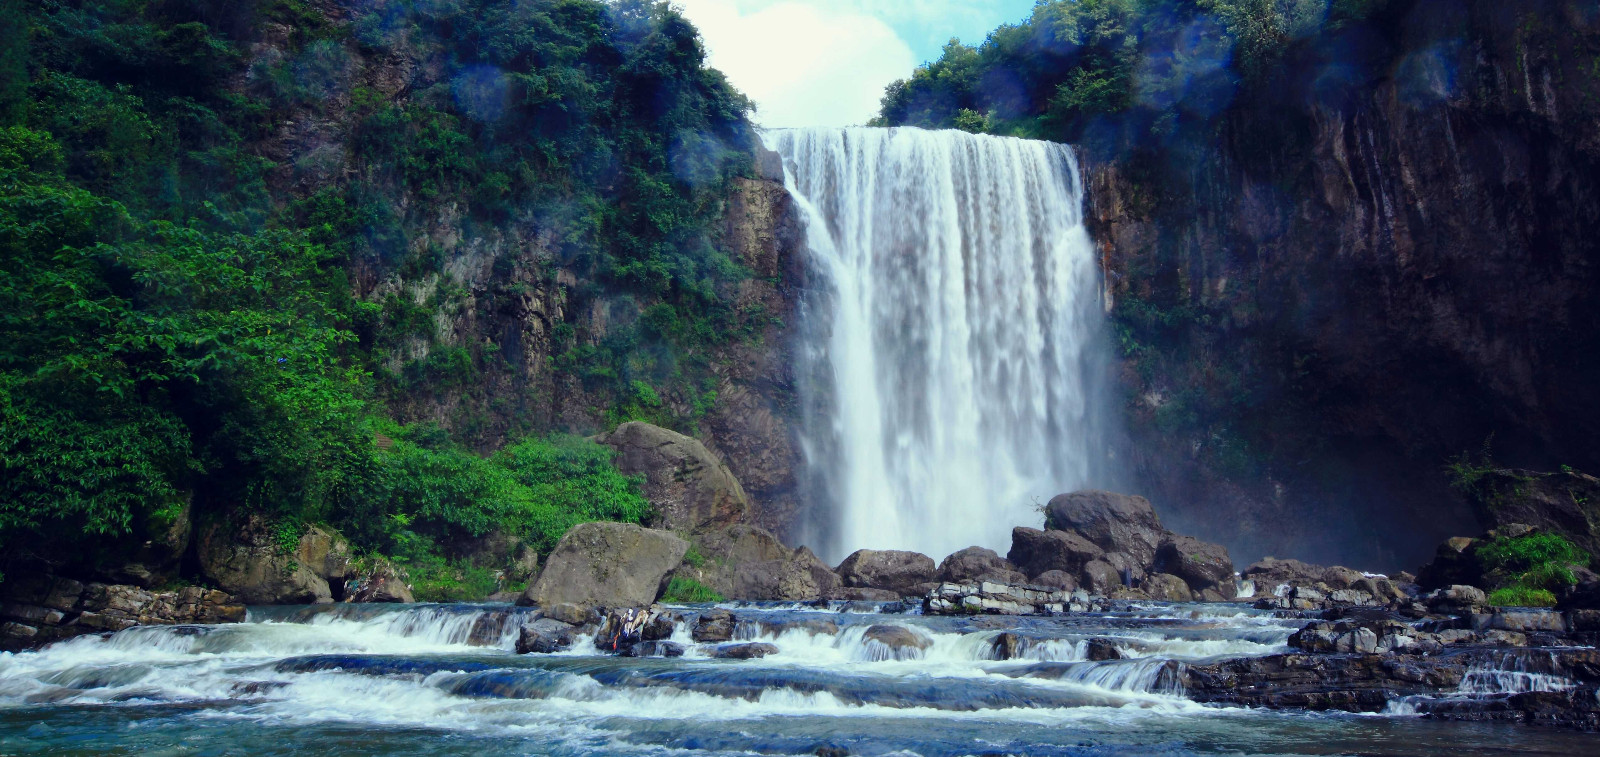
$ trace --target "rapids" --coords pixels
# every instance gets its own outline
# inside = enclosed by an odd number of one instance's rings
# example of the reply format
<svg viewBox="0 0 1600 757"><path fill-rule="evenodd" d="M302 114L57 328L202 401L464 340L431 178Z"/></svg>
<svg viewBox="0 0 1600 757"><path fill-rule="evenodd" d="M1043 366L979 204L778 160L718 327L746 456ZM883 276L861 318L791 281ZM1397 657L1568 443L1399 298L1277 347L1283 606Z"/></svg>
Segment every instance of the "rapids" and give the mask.
<svg viewBox="0 0 1600 757"><path fill-rule="evenodd" d="M1381 716L1295 714L1199 705L1186 699L1172 672L1187 661L1279 652L1298 622L1226 605L1131 606L1121 611L1049 618L941 617L879 612L888 606L737 605L735 639L772 643L779 652L757 660L718 660L680 624L673 637L690 650L681 658L630 659L602 655L584 638L568 652L515 655L515 632L530 611L502 605L254 607L247 622L235 625L135 628L104 637L83 637L32 652L0 655L0 754L406 754L455 755L814 754L829 748L856 755L1425 754L1563 754L1592 744L1592 735L1501 725L1431 722L1408 714L1403 706ZM903 625L929 644L921 654L891 655L863 634L873 624ZM1085 662L1086 641L1110 638L1125 660ZM1019 635L1018 659L996 660L994 638L1003 631ZM1487 670L1463 688L1490 688L1496 674ZM1528 679L1522 687L1560 686L1559 682Z"/></svg>

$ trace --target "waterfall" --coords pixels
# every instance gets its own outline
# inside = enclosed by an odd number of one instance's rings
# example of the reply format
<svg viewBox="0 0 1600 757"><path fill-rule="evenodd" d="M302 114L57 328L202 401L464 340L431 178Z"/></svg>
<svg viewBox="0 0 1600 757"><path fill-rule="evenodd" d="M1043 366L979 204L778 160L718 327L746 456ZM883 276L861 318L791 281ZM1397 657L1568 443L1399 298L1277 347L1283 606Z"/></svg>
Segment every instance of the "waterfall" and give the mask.
<svg viewBox="0 0 1600 757"><path fill-rule="evenodd" d="M1092 391L1103 363L1099 277L1092 245L1082 222L1082 180L1071 148L1046 142L910 128L786 129L765 134L766 145L783 156L788 187L804 219L810 282L802 308L800 363L809 521L799 535L833 561L858 548L917 550L936 558L975 543L1006 553L1013 526L1040 524L1039 506L1058 493L1083 487L1099 474L1107 450Z"/></svg>

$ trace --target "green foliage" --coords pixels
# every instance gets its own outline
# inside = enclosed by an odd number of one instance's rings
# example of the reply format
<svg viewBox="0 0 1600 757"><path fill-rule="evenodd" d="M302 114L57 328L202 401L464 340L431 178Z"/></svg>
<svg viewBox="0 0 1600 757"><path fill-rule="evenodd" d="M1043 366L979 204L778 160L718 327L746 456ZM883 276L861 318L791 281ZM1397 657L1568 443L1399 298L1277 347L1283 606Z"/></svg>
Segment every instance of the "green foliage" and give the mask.
<svg viewBox="0 0 1600 757"><path fill-rule="evenodd" d="M184 509L255 508L283 526L284 544L308 523L329 523L372 554L388 554L410 567L419 597L465 596L483 589L481 570L451 562L452 545L496 530L547 551L576 522L649 517L637 480L619 475L606 448L569 437L530 437L486 458L460 447L436 429L388 422L380 400L474 391L487 371L502 369L497 346L447 342L438 324L475 297L488 314L527 294L508 284L480 297L446 274L453 249L421 234L450 205L461 209L463 237L512 219L556 240L536 275L553 284L559 267L579 278L565 312L583 312L595 297L637 305L599 345L584 343L570 322L553 324L553 335L571 355L555 364L616 395L620 413L683 427L674 406L698 418L714 402L705 350L764 327L764 315L734 310L732 291L748 273L708 241L731 179L750 172L749 103L708 68L694 30L670 6L644 0L532 0L521 2L400 0L350 9L349 24L333 24L302 0L25 3L0 0L9 22L0 31L0 564L71 545L93 554L95 538L135 540ZM281 167L262 156L261 144L298 120L353 123L343 151L315 151ZM438 69L439 84L393 95L354 86L360 59L417 56ZM248 48L266 21L293 26L282 57L256 55ZM352 298L353 271L402 284L367 303ZM393 449L375 448L376 430L392 433Z"/></svg>
<svg viewBox="0 0 1600 757"><path fill-rule="evenodd" d="M499 530L547 554L572 525L592 521L644 522L650 514L649 505L640 492L641 479L622 475L612 463L613 450L578 437L561 436L525 439L486 459L454 445L435 425L392 429L393 447L377 456L376 470L334 525L385 554L420 559L416 538L436 542L465 540Z"/></svg>
<svg viewBox="0 0 1600 757"><path fill-rule="evenodd" d="M1498 589L1490 593L1487 600L1489 605L1497 607L1547 607L1556 605L1556 598L1552 592L1546 589L1517 585Z"/></svg>
<svg viewBox="0 0 1600 757"><path fill-rule="evenodd" d="M724 601L724 597L697 580L683 576L674 575L670 580L661 600L663 602L684 604L693 603L708 603Z"/></svg>
<svg viewBox="0 0 1600 757"><path fill-rule="evenodd" d="M1562 583L1570 584L1574 582L1569 571L1564 567L1569 564L1587 565L1590 557L1562 535L1546 532L1536 532L1524 536L1507 539L1496 539L1479 549L1475 554L1487 570L1503 570L1513 572L1537 572L1543 577L1559 577Z"/></svg>

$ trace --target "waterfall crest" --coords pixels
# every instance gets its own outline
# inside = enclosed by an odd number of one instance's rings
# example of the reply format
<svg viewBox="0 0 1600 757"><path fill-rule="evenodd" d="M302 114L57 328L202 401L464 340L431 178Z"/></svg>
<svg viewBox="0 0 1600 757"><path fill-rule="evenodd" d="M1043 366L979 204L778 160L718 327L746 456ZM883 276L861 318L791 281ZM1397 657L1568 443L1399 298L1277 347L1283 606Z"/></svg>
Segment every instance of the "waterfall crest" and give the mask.
<svg viewBox="0 0 1600 757"><path fill-rule="evenodd" d="M1090 484L1106 451L1091 391L1101 362L1098 344L1103 317L1095 256L1082 219L1082 182L1072 149L1048 142L908 128L782 129L764 138L784 159L787 184L805 219L811 285L801 309L801 351L808 516L799 535L833 561L858 548L914 549L936 558L975 543L1005 553L1013 526L1039 523L1037 508L1055 494Z"/></svg>

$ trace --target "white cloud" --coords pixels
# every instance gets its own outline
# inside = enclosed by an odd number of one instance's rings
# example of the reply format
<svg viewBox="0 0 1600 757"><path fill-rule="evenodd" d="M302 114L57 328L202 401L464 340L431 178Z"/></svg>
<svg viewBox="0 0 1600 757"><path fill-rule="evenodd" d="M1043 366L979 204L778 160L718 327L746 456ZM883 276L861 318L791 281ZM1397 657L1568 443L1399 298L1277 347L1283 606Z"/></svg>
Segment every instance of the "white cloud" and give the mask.
<svg viewBox="0 0 1600 757"><path fill-rule="evenodd" d="M732 84L757 103L756 122L771 127L860 125L876 114L884 89L891 81L909 76L917 62L909 45L885 22L851 3L808 3L795 0L675 0L687 18L698 27L707 47L709 65L725 72Z"/></svg>

